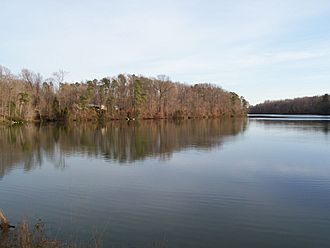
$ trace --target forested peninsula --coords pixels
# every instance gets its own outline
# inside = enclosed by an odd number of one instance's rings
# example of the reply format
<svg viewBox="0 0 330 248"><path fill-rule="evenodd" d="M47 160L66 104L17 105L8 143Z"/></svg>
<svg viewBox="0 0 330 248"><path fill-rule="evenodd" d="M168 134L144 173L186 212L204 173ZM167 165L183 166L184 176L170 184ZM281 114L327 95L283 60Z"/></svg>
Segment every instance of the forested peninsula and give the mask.
<svg viewBox="0 0 330 248"><path fill-rule="evenodd" d="M52 77L45 79L39 74L27 69L22 69L18 75L12 74L9 69L0 65L0 113L2 122L49 121L83 121L133 119L163 119L214 118L240 116L246 115L248 108L248 102L242 97L233 92L229 92L217 86L206 83L191 85L171 81L167 76L162 75L155 78L136 75L121 74L117 76L78 82L65 82L66 73L62 70L53 73Z"/></svg>
<svg viewBox="0 0 330 248"><path fill-rule="evenodd" d="M320 96L306 97L291 99L271 101L266 101L263 103L255 105L250 107L249 113L254 114L307 114L326 115L330 115L330 98L328 94Z"/></svg>

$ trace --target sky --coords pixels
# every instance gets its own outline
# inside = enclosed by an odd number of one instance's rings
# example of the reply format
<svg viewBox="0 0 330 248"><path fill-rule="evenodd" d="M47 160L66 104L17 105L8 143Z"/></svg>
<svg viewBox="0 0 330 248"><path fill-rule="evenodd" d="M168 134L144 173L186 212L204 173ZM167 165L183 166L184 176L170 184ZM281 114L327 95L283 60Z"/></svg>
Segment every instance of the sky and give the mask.
<svg viewBox="0 0 330 248"><path fill-rule="evenodd" d="M267 100L319 95L330 92L330 0L216 0L169 0L165 1L155 0L93 0L0 0L0 65L7 67L14 73L19 73L21 69L27 68L40 73L46 78L59 69L67 71L66 81L78 81L116 75L120 73L140 74L146 76L168 75L171 80L189 84L202 83L211 83L243 95L252 105Z"/></svg>

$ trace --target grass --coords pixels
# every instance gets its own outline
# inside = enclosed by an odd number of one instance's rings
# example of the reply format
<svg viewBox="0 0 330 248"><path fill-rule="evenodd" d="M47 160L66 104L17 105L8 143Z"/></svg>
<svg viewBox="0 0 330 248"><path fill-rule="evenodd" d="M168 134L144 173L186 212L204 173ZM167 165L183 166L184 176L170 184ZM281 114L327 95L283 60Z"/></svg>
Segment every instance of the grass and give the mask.
<svg viewBox="0 0 330 248"><path fill-rule="evenodd" d="M48 238L43 232L44 228L44 224L40 221L31 227L29 225L27 220L23 220L16 228L10 225L7 218L0 208L0 248L97 248L101 247L99 239L93 239L89 244L79 245L72 243L67 243L52 239Z"/></svg>
<svg viewBox="0 0 330 248"><path fill-rule="evenodd" d="M101 239L99 235L95 235L89 242L79 244L71 242L63 242L53 239L47 237L44 233L44 224L40 221L33 225L29 225L28 221L24 220L16 227L11 226L7 218L0 208L0 248L99 248L103 247L101 243ZM167 241L165 238L159 242L154 243L149 246L152 248L167 248Z"/></svg>
<svg viewBox="0 0 330 248"><path fill-rule="evenodd" d="M26 220L23 220L18 227L9 229L10 228L2 228L0 235L0 248L5 248L51 248L74 247L72 246L65 246L58 241L49 239L43 234L43 225L40 223L38 223L31 228Z"/></svg>

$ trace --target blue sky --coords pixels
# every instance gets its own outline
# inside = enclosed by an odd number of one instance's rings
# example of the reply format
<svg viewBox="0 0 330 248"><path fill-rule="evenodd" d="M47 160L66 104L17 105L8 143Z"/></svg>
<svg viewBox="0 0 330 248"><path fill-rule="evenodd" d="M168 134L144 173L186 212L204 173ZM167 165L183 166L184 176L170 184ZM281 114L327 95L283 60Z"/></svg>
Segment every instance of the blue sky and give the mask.
<svg viewBox="0 0 330 248"><path fill-rule="evenodd" d="M55 71L62 69L69 72L66 78L69 82L115 75L119 73L133 73L148 76L166 74L173 80L191 84L203 82L213 83L244 96L253 104L269 99L277 99L330 93L330 0L265 0L207 1L197 0L165 1L153 0L125 1L97 0L93 1L35 0L0 0L0 64L9 68L17 74L23 67L39 72L48 77Z"/></svg>

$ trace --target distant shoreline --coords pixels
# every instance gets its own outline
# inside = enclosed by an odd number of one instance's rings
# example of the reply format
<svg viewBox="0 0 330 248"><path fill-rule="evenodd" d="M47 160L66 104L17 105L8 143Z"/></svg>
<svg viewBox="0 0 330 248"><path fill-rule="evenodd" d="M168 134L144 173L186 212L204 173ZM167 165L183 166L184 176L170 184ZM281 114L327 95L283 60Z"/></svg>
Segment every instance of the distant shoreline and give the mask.
<svg viewBox="0 0 330 248"><path fill-rule="evenodd" d="M330 115L310 114L248 114L247 117L250 118L305 118L307 119L311 117L328 118L330 118Z"/></svg>
<svg viewBox="0 0 330 248"><path fill-rule="evenodd" d="M249 114L255 114L262 115L266 114L289 115L316 115L323 116L330 115L330 98L329 94L325 94L320 96L306 97L297 98L291 99L267 101L253 106L250 106L249 110Z"/></svg>

